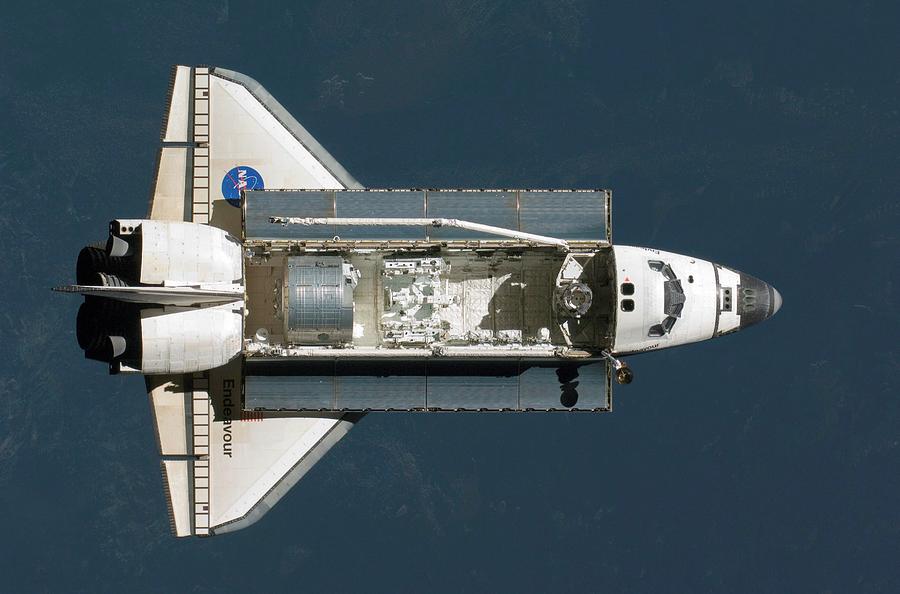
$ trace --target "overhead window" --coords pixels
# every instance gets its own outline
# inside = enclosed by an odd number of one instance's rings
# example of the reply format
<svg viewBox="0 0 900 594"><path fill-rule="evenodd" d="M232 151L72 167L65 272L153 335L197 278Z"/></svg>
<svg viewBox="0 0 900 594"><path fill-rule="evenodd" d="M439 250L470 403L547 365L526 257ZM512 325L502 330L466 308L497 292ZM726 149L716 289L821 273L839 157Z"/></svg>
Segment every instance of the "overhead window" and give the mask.
<svg viewBox="0 0 900 594"><path fill-rule="evenodd" d="M629 312L633 311L635 306L633 299L623 299L621 302L621 307L622 311Z"/></svg>
<svg viewBox="0 0 900 594"><path fill-rule="evenodd" d="M627 282L621 284L621 295L634 295L634 287L633 283Z"/></svg>

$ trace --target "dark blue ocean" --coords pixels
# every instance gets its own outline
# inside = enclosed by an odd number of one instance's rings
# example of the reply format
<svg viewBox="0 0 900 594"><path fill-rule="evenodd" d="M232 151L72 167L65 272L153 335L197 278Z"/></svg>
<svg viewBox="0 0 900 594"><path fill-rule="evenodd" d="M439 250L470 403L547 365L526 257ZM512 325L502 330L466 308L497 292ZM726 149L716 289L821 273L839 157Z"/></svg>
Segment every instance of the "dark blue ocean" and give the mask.
<svg viewBox="0 0 900 594"><path fill-rule="evenodd" d="M597 2L562 0L333 1L325 2L5 3L0 21L0 339L0 591L269 592L900 592L900 11L896 2ZM109 219L145 216L172 63L220 65L257 78L360 182L371 187L611 187L614 192L614 240L713 259L771 282L785 298L776 318L726 339L634 357L635 384L615 389L614 413L606 415L369 415L256 527L208 540L176 540L170 534L149 407L140 377L109 377L104 366L84 360L73 333L78 300L48 290L73 280L77 249L104 237Z"/></svg>

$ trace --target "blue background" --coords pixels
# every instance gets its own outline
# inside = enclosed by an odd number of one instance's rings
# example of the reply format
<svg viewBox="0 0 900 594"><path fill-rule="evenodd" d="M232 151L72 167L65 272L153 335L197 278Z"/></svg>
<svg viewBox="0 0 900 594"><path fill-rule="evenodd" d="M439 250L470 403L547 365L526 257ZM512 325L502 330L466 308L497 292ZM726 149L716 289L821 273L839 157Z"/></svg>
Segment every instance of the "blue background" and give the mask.
<svg viewBox="0 0 900 594"><path fill-rule="evenodd" d="M569 0L399 2L334 0L330 2L97 4L21 2L5 6L0 25L0 254L3 356L0 365L0 588L9 591L334 591L887 592L900 590L900 453L898 251L900 167L900 15L894 2L799 1L598 3ZM719 261L775 284L786 303L775 319L725 339L632 359L638 380L618 390L611 415L369 415L257 526L236 534L208 540L176 540L170 536L150 414L140 377L107 377L104 366L83 360L73 334L78 300L49 292L49 286L71 282L78 248L104 237L109 219L145 215L172 63L219 65L246 73L264 84L360 182L373 187L612 187L616 243L648 245Z"/></svg>

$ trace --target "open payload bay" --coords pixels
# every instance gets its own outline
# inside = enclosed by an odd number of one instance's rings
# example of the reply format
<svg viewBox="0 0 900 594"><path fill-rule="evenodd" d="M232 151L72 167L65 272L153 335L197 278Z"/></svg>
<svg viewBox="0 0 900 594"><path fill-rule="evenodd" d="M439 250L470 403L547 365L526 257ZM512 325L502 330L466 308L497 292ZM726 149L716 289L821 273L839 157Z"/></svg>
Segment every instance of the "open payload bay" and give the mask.
<svg viewBox="0 0 900 594"><path fill-rule="evenodd" d="M529 190L299 190L244 192L246 306L244 332L246 410L606 410L610 409L609 371L599 352L611 346L615 312L613 252L609 244L609 195L607 191ZM533 233L550 229L553 237Z"/></svg>
<svg viewBox="0 0 900 594"><path fill-rule="evenodd" d="M442 250L414 253L368 251L360 253L327 252L298 255L276 252L246 259L247 294L244 337L247 355L311 356L317 352L347 357L387 355L396 350L445 348L437 353L446 356L465 356L469 347L482 346L471 354L502 356L515 346L520 355L553 355L556 348L577 348L591 350L608 346L612 303L607 250L575 258L548 251L512 252L508 250ZM572 270L571 284L579 281L591 306L578 318L566 315L568 310L559 304L558 279Z"/></svg>

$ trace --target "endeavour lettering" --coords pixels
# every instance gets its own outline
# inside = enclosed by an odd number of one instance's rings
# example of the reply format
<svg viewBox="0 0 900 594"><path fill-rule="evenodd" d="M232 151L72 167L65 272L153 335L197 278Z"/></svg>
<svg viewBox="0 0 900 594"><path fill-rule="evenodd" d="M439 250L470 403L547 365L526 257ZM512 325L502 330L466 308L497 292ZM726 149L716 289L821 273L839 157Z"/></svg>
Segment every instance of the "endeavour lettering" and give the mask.
<svg viewBox="0 0 900 594"><path fill-rule="evenodd" d="M658 348L660 343L656 343L649 345L634 351L632 352L637 353L644 352Z"/></svg>
<svg viewBox="0 0 900 594"><path fill-rule="evenodd" d="M224 432L223 437L223 455L227 457L231 458L233 454L232 441L233 437L232 432L232 416L233 418L232 408L234 404L232 400L232 390L236 382L230 378L223 381L223 428Z"/></svg>

